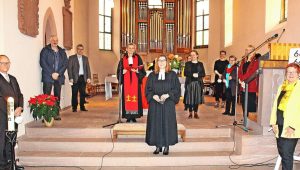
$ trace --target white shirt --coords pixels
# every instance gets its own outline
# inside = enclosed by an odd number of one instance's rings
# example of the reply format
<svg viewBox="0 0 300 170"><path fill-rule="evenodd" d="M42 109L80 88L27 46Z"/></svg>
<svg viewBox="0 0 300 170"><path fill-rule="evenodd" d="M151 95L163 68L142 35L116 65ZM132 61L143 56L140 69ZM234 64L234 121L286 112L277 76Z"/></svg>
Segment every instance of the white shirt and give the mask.
<svg viewBox="0 0 300 170"><path fill-rule="evenodd" d="M165 70L160 70L158 78L158 80L165 80Z"/></svg>
<svg viewBox="0 0 300 170"><path fill-rule="evenodd" d="M9 75L6 73L4 73L0 72L1 75L5 78L7 82L10 82Z"/></svg>
<svg viewBox="0 0 300 170"><path fill-rule="evenodd" d="M79 75L84 75L83 63L83 59L81 55L77 55L77 56L79 63Z"/></svg>

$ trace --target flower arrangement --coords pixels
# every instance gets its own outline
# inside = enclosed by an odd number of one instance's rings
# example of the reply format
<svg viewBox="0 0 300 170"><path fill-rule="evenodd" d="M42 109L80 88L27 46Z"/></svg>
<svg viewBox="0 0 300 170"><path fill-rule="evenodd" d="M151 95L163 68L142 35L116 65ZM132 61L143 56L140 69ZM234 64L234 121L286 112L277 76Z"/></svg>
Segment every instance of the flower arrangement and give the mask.
<svg viewBox="0 0 300 170"><path fill-rule="evenodd" d="M57 104L58 98L53 96L53 95L42 94L31 98L30 97L29 103L30 109L30 113L31 111L34 119L40 118L38 119L45 118L43 119L47 122L51 122L51 119L56 116L57 116L59 111L59 107Z"/></svg>
<svg viewBox="0 0 300 170"><path fill-rule="evenodd" d="M177 71L179 71L181 67L181 63L182 57L178 56L179 55L169 54L168 59L169 57L171 68L171 69L177 73L179 72Z"/></svg>

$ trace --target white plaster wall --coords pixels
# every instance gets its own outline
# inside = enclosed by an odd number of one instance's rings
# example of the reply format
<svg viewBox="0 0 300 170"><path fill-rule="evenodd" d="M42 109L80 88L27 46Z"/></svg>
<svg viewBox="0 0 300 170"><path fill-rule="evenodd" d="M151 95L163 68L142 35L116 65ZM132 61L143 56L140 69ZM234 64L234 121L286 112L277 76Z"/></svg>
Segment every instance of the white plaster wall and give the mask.
<svg viewBox="0 0 300 170"><path fill-rule="evenodd" d="M0 0L0 54L2 54L4 50L4 34L3 29L4 25L2 21L3 21L4 9L3 11L4 5L4 0Z"/></svg>
<svg viewBox="0 0 300 170"><path fill-rule="evenodd" d="M299 20L300 15L299 11L300 1L298 0L288 0L288 18L287 22L282 23L275 26L267 32L265 32L266 13L266 0L250 0L252 1L234 0L233 23L233 44L226 49L229 55L231 54L236 55L239 59L244 53L244 49L250 44L257 46L276 33L280 34L283 28L287 29L286 30L281 39L280 42L287 43L300 43ZM267 45L257 51L262 54L267 53ZM223 37L225 33L221 33L221 37ZM221 46L224 46L224 42L222 42ZM271 42L277 42L275 40Z"/></svg>
<svg viewBox="0 0 300 170"><path fill-rule="evenodd" d="M3 31L0 27L0 35L3 42L3 48L0 41L1 52L7 55L10 59L12 64L9 73L13 75L17 78L20 85L21 90L24 96L24 111L23 115L25 119L21 126L19 128L19 135L24 134L25 131L24 124L29 121L33 120L31 114L29 113L28 102L27 102L31 96L37 95L42 93L41 73L41 69L39 63L39 56L40 52L43 47L43 23L44 17L46 10L50 7L52 10L54 15L59 41L59 45L62 46L63 42L63 27L62 8L64 5L64 0L43 0L39 1L39 35L35 38L27 36L21 33L18 28L18 17L17 0L1 0L0 9L0 23L6 23L2 25L3 27ZM66 81L66 85L62 89L62 93L61 106L64 107L70 105L70 99L71 95L70 86L68 85L68 81ZM71 51L67 51L68 55L74 53ZM73 2L71 0L71 6L73 6Z"/></svg>

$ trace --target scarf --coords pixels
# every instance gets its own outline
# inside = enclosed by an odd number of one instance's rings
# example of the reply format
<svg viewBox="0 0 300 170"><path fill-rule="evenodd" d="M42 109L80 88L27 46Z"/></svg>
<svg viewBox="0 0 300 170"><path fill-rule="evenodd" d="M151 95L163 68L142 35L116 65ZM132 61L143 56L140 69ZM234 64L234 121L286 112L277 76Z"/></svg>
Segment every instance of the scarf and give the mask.
<svg viewBox="0 0 300 170"><path fill-rule="evenodd" d="M226 88L229 88L229 77L231 73L235 67L236 66L231 66L231 64L228 64L225 70L226 74L225 75L225 80L226 80L225 84Z"/></svg>
<svg viewBox="0 0 300 170"><path fill-rule="evenodd" d="M288 82L286 79L283 83L282 87L281 88L282 91L286 91L286 92L282 98L278 107L279 110L283 111L284 115L282 116L285 117L285 113L288 101L289 101L290 95L291 95L294 88L297 82L293 83L288 83Z"/></svg>

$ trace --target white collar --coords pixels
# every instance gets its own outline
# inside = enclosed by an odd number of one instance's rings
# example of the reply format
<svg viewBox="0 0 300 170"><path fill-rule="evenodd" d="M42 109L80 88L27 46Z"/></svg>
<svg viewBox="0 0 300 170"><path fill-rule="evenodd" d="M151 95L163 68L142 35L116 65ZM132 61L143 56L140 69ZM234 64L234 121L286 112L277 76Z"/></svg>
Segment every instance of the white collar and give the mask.
<svg viewBox="0 0 300 170"><path fill-rule="evenodd" d="M10 81L8 73L6 73L0 72L1 75L9 82Z"/></svg>
<svg viewBox="0 0 300 170"><path fill-rule="evenodd" d="M82 58L82 55L78 55L77 53L77 57L80 58Z"/></svg>
<svg viewBox="0 0 300 170"><path fill-rule="evenodd" d="M129 66L131 64L133 64L133 56L132 58L133 55L129 56L128 57L128 62Z"/></svg>
<svg viewBox="0 0 300 170"><path fill-rule="evenodd" d="M158 80L165 80L165 70L160 70L159 73Z"/></svg>

